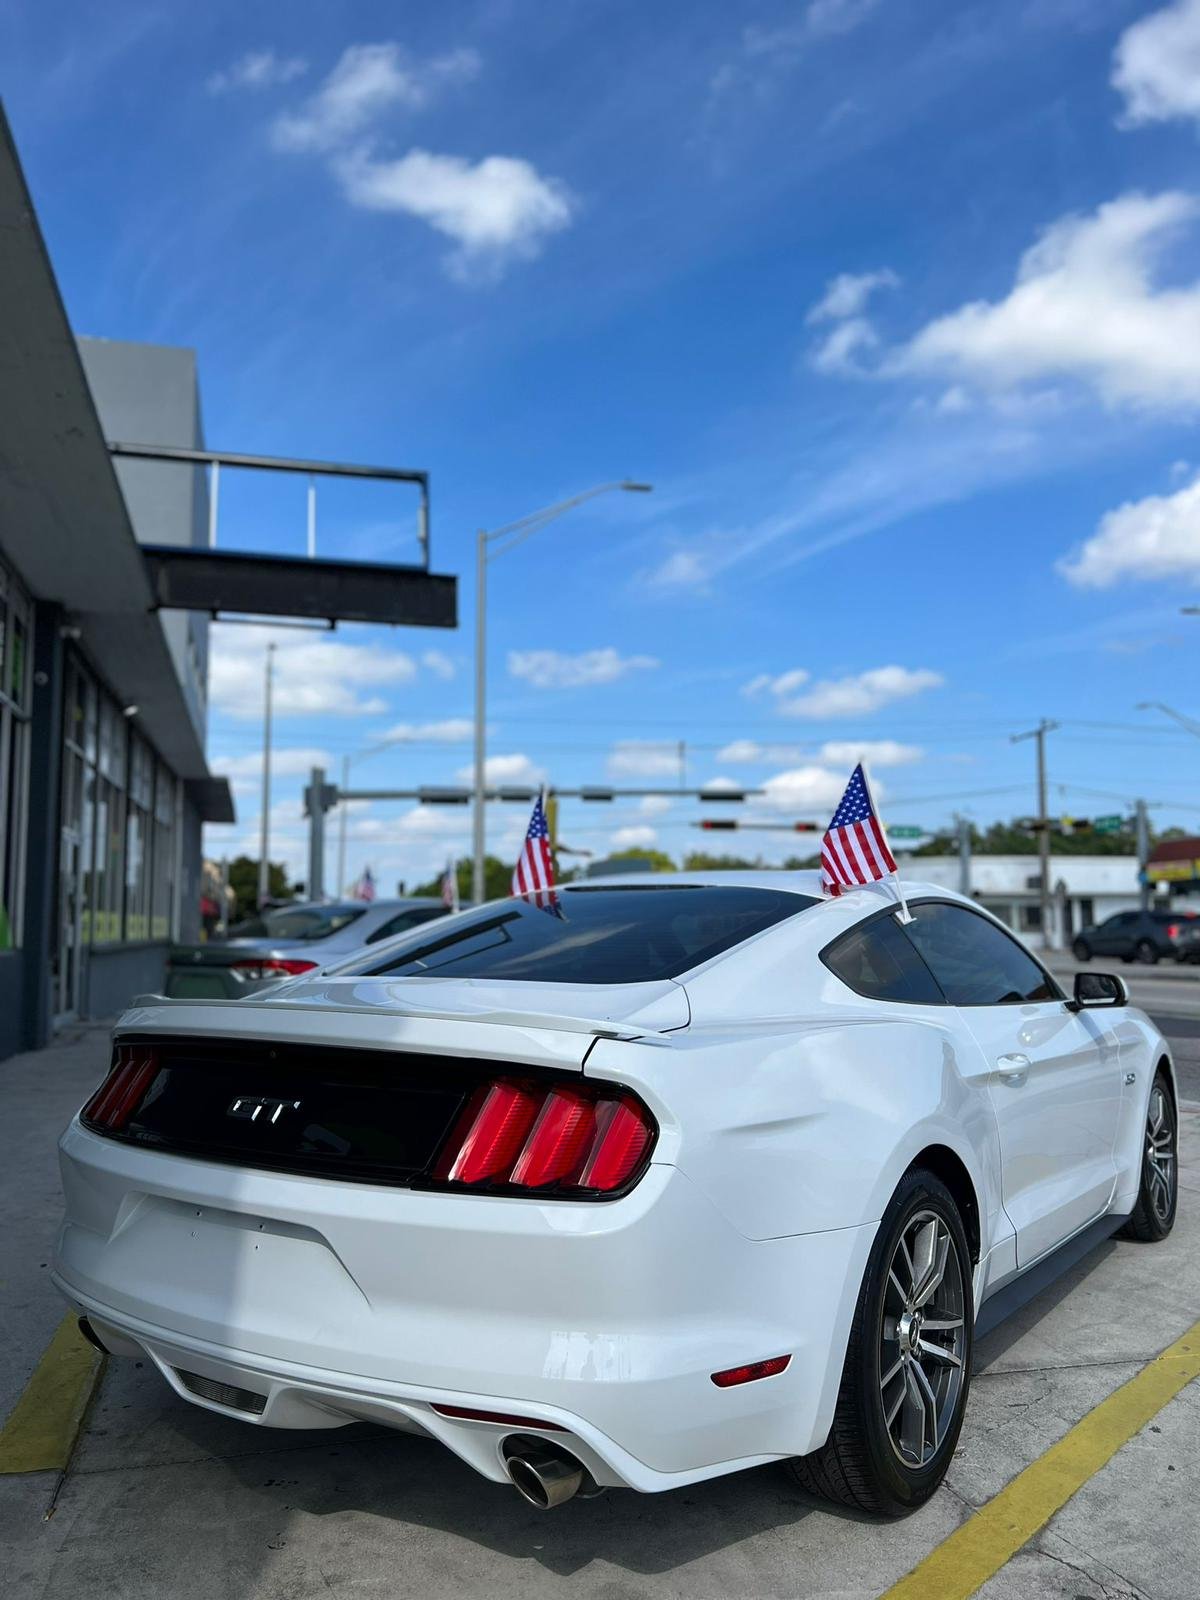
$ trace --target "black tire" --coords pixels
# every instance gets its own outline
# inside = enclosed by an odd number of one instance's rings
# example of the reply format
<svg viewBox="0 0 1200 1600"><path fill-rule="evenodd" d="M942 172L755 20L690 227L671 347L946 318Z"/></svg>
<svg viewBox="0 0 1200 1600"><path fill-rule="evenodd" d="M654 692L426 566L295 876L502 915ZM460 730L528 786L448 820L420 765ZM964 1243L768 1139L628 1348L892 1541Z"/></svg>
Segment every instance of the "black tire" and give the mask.
<svg viewBox="0 0 1200 1600"><path fill-rule="evenodd" d="M904 1516L922 1506L938 1488L953 1456L969 1391L973 1334L972 1263L964 1226L952 1194L936 1176L920 1168L905 1174L881 1221L867 1266L854 1315L833 1423L826 1443L817 1451L786 1463L793 1477L806 1492L885 1518ZM925 1213L941 1222L955 1256L956 1273L951 1274L949 1259L942 1283L922 1314L938 1313L937 1301L947 1295L951 1313L961 1300L961 1330L934 1338L958 1340L958 1366L946 1368L950 1386L958 1373L957 1393L946 1392L944 1416L933 1406L936 1445L920 1466L905 1458L889 1430L882 1387L886 1386L884 1362L892 1350L902 1351L900 1328L904 1319L889 1315L889 1307L899 1304L889 1273L908 1228L925 1226ZM910 1392L907 1372L901 1374L901 1427ZM927 1440L923 1419L917 1453L923 1456ZM921 1361L917 1352L905 1359ZM896 1330L889 1343L888 1326Z"/></svg>
<svg viewBox="0 0 1200 1600"><path fill-rule="evenodd" d="M1141 1181L1134 1209L1119 1236L1141 1242L1159 1242L1169 1235L1174 1225L1178 1200L1178 1115L1166 1073L1160 1067L1152 1085L1143 1140ZM1162 1176L1164 1155L1169 1158L1167 1179ZM1156 1133L1156 1122L1160 1111L1163 1121ZM1152 1141L1157 1151L1157 1161L1152 1154Z"/></svg>
<svg viewBox="0 0 1200 1600"><path fill-rule="evenodd" d="M1144 939L1138 942L1134 949L1134 959L1142 964L1157 964L1159 957L1159 953L1156 947L1151 941Z"/></svg>
<svg viewBox="0 0 1200 1600"><path fill-rule="evenodd" d="M1073 954L1076 960L1083 962L1089 962L1092 956L1092 952L1090 947L1085 940L1081 938L1075 940L1072 947Z"/></svg>

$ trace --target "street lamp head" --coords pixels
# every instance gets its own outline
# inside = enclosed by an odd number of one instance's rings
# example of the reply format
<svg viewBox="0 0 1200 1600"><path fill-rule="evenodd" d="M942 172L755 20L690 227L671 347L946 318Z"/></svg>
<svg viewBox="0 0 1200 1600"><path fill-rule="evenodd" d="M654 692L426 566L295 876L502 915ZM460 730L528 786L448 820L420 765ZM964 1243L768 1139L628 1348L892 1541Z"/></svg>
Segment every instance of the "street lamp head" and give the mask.
<svg viewBox="0 0 1200 1600"><path fill-rule="evenodd" d="M627 492L639 492L648 493L653 491L653 485L645 483L628 480L624 480L619 485L620 489Z"/></svg>

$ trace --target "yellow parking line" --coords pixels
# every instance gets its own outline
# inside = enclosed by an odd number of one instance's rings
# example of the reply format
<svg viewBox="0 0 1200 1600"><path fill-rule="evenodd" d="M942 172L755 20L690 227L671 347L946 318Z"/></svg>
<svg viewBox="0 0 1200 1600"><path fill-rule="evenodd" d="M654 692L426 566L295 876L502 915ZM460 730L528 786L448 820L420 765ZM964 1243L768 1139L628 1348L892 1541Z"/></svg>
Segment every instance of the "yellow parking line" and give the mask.
<svg viewBox="0 0 1200 1600"><path fill-rule="evenodd" d="M0 1432L0 1475L66 1469L103 1363L100 1355L80 1334L74 1314L64 1317L16 1405Z"/></svg>
<svg viewBox="0 0 1200 1600"><path fill-rule="evenodd" d="M1200 1325L1198 1321L1178 1340L1100 1404L972 1516L905 1577L880 1597L884 1600L967 1600L1045 1525L1055 1513L1200 1372Z"/></svg>

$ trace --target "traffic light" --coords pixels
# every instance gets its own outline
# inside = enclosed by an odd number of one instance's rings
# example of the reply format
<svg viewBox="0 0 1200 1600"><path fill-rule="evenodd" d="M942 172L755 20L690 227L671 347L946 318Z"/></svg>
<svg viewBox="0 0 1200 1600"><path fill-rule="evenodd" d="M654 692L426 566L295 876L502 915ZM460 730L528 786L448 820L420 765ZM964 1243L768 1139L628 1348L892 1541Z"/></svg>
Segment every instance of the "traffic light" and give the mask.
<svg viewBox="0 0 1200 1600"><path fill-rule="evenodd" d="M736 830L740 824L734 819L719 818L721 819L704 819L700 821L699 825L702 830L709 831L729 831Z"/></svg>

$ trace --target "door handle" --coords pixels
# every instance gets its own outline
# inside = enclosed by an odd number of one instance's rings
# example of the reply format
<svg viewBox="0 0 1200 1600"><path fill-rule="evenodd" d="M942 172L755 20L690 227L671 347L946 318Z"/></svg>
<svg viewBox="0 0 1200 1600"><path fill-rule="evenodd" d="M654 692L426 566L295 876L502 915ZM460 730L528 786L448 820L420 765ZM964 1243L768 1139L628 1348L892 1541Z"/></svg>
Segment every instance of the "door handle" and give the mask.
<svg viewBox="0 0 1200 1600"><path fill-rule="evenodd" d="M1023 1054L1013 1053L1000 1056L997 1060L998 1075L1002 1083L1012 1087L1019 1087L1024 1085L1027 1079L1030 1063L1029 1058Z"/></svg>

